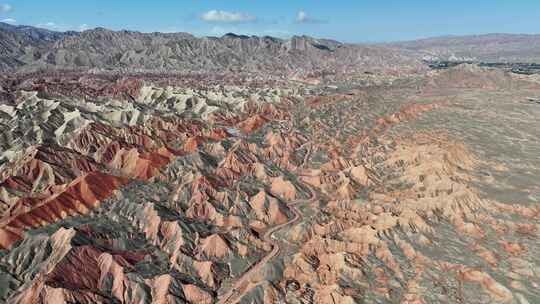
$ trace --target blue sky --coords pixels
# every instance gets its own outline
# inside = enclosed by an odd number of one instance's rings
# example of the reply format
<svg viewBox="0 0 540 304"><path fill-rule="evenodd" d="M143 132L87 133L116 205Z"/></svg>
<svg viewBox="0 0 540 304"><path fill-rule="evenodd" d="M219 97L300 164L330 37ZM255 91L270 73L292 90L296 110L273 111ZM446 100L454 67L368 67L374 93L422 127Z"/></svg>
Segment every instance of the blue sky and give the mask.
<svg viewBox="0 0 540 304"><path fill-rule="evenodd" d="M540 33L540 0L458 0L452 1L400 0L241 0L95 0L0 0L0 20L10 23L39 26L55 30L82 30L99 26L116 30L125 29L147 32L154 31L170 32L183 31L192 33L198 36L207 35L219 36L228 32L243 34L266 35L285 37L296 34L304 34L353 42L366 42L404 40L434 36L491 33Z"/></svg>

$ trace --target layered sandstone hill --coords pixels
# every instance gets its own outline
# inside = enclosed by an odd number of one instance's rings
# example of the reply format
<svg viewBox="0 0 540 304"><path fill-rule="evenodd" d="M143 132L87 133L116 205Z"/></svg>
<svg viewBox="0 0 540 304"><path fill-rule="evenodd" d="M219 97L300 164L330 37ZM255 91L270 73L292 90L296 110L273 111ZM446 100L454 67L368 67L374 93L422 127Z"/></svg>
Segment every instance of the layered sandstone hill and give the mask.
<svg viewBox="0 0 540 304"><path fill-rule="evenodd" d="M511 129L529 114L518 115L526 106L511 112L485 108L487 100L471 97L510 91L505 98L522 90L530 94L539 90L533 83L513 79L511 75L487 69L465 67L434 73L414 90L385 88L386 92L374 91L352 96L337 94L307 98L303 109L293 113L299 117L295 124L311 140L305 165L295 172L300 182L309 187L316 199L302 202L297 208L303 215L301 220L273 235L283 252L281 261L261 266L256 273L248 273L220 303L281 303L532 303L537 298L538 274L534 253L539 222L538 207L533 197L529 203L499 202L476 187L485 180L493 181L493 174L508 177L509 171L505 166L479 158L464 144L442 127L468 129L486 123L480 117L502 118L511 115L513 119L497 125L502 136L512 136ZM461 115L473 106L478 108L477 120L461 119L449 114L455 111ZM495 154L502 158L503 153L496 140L492 140ZM489 133L484 130L474 138L476 145ZM450 75L463 80L442 85ZM465 91L463 96L450 94L441 91L455 92L456 87ZM504 105L510 107L518 101L511 101ZM410 100L418 92L423 95ZM432 83L440 84L436 90Z"/></svg>
<svg viewBox="0 0 540 304"><path fill-rule="evenodd" d="M234 84L242 78L222 80L191 77L144 75L120 77L108 74L38 74L4 77L0 114L0 302L12 303L477 303L533 303L537 299L540 274L536 257L540 210L534 201L539 189L527 178L539 175L536 106L523 97L538 94L538 86L527 79L496 70L464 66L396 81L397 85L332 89L283 80L262 82L260 77L246 80L243 87ZM525 190L526 203L499 200L503 193ZM514 157L503 165L496 161ZM502 187L514 181L514 188Z"/></svg>
<svg viewBox="0 0 540 304"><path fill-rule="evenodd" d="M271 227L287 222L292 215L287 203L306 194L304 189L283 174L300 165L304 151L300 147L307 138L284 128L273 129L256 141L248 140L247 135L259 132L270 122L288 120L289 114L283 109L302 93L301 89L226 87L190 88L139 86L127 96L103 95L98 99L87 99L83 96L62 97L57 91L54 99L34 91L17 91L13 100L0 104L2 123L2 145L0 187L0 245L4 250L0 259L2 270L2 301L22 303L98 303L121 302L126 303L171 302L212 303L222 283L242 273L271 247L262 240L262 234Z"/></svg>

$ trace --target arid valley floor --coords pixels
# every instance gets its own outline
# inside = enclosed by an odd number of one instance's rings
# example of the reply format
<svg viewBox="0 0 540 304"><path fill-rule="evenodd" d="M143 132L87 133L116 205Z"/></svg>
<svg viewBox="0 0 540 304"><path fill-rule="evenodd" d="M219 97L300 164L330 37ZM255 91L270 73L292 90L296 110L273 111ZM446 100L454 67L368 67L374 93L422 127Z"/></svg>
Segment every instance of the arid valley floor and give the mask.
<svg viewBox="0 0 540 304"><path fill-rule="evenodd" d="M101 72L40 72L2 76L0 89L0 303L466 303L540 303L540 119L540 77L465 63L445 69L385 69L375 72L336 73L332 78L311 74L261 78L243 73L204 75L117 74Z"/></svg>

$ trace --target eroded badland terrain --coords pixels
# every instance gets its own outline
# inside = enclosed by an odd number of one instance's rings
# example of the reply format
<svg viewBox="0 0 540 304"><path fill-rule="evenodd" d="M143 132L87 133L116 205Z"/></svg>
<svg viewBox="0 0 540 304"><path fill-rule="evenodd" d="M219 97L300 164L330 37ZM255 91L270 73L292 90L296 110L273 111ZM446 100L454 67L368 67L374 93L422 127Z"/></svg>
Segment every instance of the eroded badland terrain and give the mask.
<svg viewBox="0 0 540 304"><path fill-rule="evenodd" d="M337 66L335 73L303 73L268 76L230 72L223 74L131 74L68 72L5 74L0 80L0 301L8 303L511 303L540 303L540 184L540 77L469 64L433 70L420 62L398 59L401 68L382 66L371 52L363 65L354 71ZM309 52L326 54L320 47Z"/></svg>

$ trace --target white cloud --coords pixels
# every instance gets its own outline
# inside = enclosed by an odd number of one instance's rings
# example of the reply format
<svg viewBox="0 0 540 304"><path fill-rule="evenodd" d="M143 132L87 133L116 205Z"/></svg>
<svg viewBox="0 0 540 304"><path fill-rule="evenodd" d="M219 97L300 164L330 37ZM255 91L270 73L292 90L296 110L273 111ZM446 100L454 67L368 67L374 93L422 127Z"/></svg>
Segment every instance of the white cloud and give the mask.
<svg viewBox="0 0 540 304"><path fill-rule="evenodd" d="M297 13L296 20L297 23L313 23L311 24L325 23L325 21L323 20L310 17L305 11L302 10Z"/></svg>
<svg viewBox="0 0 540 304"><path fill-rule="evenodd" d="M244 22L251 22L256 21L256 17L251 15L237 12L229 12L225 11L211 10L201 15L201 19L204 21L211 22L237 23Z"/></svg>
<svg viewBox="0 0 540 304"><path fill-rule="evenodd" d="M308 18L307 13L304 11L299 11L297 14L297 16L296 21L299 22L304 22L309 19Z"/></svg>
<svg viewBox="0 0 540 304"><path fill-rule="evenodd" d="M7 19L0 20L0 22L8 23L11 24L15 24L17 23L16 19L10 18L5 18Z"/></svg>
<svg viewBox="0 0 540 304"><path fill-rule="evenodd" d="M12 11L13 7L11 5L7 4L0 4L0 12L4 13Z"/></svg>

